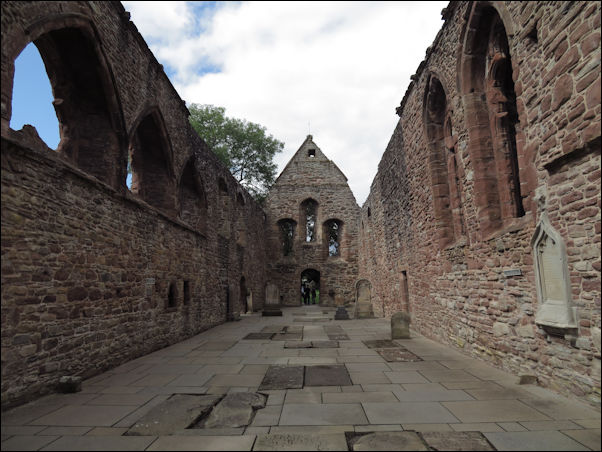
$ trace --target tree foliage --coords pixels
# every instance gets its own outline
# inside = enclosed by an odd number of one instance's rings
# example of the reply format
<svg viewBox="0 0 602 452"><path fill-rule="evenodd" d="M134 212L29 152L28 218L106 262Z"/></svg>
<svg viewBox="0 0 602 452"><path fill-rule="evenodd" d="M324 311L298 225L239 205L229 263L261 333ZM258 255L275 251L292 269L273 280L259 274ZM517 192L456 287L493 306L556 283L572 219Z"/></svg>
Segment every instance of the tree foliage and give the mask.
<svg viewBox="0 0 602 452"><path fill-rule="evenodd" d="M190 115L190 121L193 127L225 165L229 168L234 177L243 185L256 200L262 202L275 179L277 166L273 161L275 154L283 150L284 143L267 134L265 127L242 119L230 118L225 115L225 108L208 105L193 104L189 107Z"/></svg>

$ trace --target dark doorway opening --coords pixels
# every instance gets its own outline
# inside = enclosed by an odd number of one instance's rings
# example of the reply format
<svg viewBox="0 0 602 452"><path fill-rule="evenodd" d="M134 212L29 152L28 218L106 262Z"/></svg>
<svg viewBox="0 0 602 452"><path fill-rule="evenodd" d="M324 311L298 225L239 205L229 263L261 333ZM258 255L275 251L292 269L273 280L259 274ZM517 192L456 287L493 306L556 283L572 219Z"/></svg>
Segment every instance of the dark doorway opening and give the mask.
<svg viewBox="0 0 602 452"><path fill-rule="evenodd" d="M242 312L249 312L249 309L247 297L247 292L246 281L244 276L242 276L240 280L240 308L245 310Z"/></svg>
<svg viewBox="0 0 602 452"><path fill-rule="evenodd" d="M301 274L301 279L300 283L301 287L301 304L320 304L320 272L314 269L305 269Z"/></svg>

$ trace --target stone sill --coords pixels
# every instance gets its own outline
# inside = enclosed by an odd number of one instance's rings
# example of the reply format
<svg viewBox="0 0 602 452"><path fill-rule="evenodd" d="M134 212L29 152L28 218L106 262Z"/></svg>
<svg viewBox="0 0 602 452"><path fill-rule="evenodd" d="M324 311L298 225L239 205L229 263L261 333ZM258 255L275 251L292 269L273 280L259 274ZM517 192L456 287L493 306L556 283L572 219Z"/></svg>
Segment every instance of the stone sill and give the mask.
<svg viewBox="0 0 602 452"><path fill-rule="evenodd" d="M488 236L484 237L483 241L487 242L501 237L509 233L519 231L534 224L533 223L534 217L532 212L528 212L522 217L507 220L501 228L489 234Z"/></svg>

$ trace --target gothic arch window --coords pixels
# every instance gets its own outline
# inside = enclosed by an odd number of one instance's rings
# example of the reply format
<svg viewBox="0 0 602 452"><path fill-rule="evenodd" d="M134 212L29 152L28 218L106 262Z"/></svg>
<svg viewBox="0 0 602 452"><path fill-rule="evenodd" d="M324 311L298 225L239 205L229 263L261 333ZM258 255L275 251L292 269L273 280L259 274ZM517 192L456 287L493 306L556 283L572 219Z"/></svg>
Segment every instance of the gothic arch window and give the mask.
<svg viewBox="0 0 602 452"><path fill-rule="evenodd" d="M132 175L131 191L146 202L170 215L175 215L175 195L171 147L162 117L158 109L152 109L147 113L142 115L131 136L129 151Z"/></svg>
<svg viewBox="0 0 602 452"><path fill-rule="evenodd" d="M303 242L315 242L317 239L317 230L318 204L315 200L309 198L302 202L300 207L301 213L301 223L305 226L302 228L302 232L304 235Z"/></svg>
<svg viewBox="0 0 602 452"><path fill-rule="evenodd" d="M179 210L180 219L198 231L205 232L207 212L207 202L203 183L195 165L195 158L191 157L184 168L180 180L179 198L180 200L180 212Z"/></svg>
<svg viewBox="0 0 602 452"><path fill-rule="evenodd" d="M343 228L343 222L339 220L335 219L331 219L324 223L324 237L326 241L326 248L328 257L332 257L341 256L341 244Z"/></svg>
<svg viewBox="0 0 602 452"><path fill-rule="evenodd" d="M521 174L527 168L520 168L519 163L523 150L519 149L517 137L520 132L520 124L517 112L511 57L506 29L500 15L494 7L487 3L475 2L468 21L463 50L461 76L461 88L463 93L467 126L469 133L468 149L475 168L475 202L482 231L486 235L498 229L511 220L525 215L524 199L530 187L521 185Z"/></svg>
<svg viewBox="0 0 602 452"><path fill-rule="evenodd" d="M434 213L439 233L439 245L443 247L463 236L464 232L458 157L456 151L457 138L454 134L451 119L446 93L440 81L435 75L431 74L428 81L424 105L424 119L425 129L429 150L429 163L433 195Z"/></svg>
<svg viewBox="0 0 602 452"><path fill-rule="evenodd" d="M99 39L92 25L83 18L66 16L40 24L36 24L35 29L28 30L28 34L39 51L51 85L54 99L53 103L59 124L60 141L57 148L58 153L66 157L82 170L117 189L122 188L126 178L126 154L124 124L112 74L104 56ZM7 70L14 75L14 59ZM11 111L9 106L6 113L10 117ZM3 104L3 122L6 117ZM28 42L24 42L23 49Z"/></svg>
<svg viewBox="0 0 602 452"><path fill-rule="evenodd" d="M283 219L278 221L278 226L280 237L281 248L283 256L288 256L293 254L294 248L294 242L296 222L292 219Z"/></svg>

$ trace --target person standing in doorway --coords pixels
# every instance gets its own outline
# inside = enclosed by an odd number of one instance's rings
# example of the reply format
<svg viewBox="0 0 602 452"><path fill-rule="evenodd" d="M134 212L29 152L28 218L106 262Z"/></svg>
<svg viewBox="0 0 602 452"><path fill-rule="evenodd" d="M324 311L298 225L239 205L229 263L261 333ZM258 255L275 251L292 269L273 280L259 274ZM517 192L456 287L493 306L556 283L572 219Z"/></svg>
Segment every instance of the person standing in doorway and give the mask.
<svg viewBox="0 0 602 452"><path fill-rule="evenodd" d="M316 291L315 287L311 289L311 304L316 304Z"/></svg>
<svg viewBox="0 0 602 452"><path fill-rule="evenodd" d="M304 303L305 305L309 305L310 299L310 291L308 287L306 286L304 286Z"/></svg>

